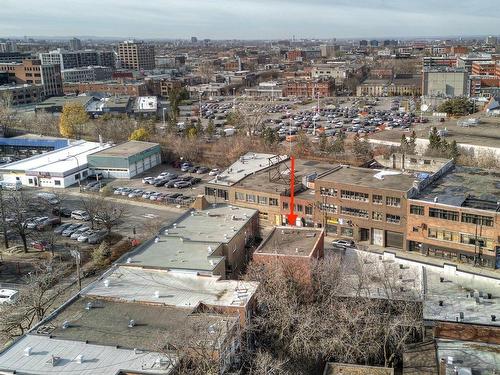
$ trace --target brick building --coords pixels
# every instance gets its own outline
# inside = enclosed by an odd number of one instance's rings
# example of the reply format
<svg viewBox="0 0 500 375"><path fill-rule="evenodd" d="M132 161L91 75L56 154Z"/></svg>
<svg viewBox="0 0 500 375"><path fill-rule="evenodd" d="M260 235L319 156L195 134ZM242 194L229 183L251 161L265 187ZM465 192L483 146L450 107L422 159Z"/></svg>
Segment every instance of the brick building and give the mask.
<svg viewBox="0 0 500 375"><path fill-rule="evenodd" d="M111 95L148 96L148 88L145 82L126 82L124 83L116 81L104 81L102 82L88 82L66 83L64 85L64 94L77 94L89 92L96 92L103 93Z"/></svg>
<svg viewBox="0 0 500 375"><path fill-rule="evenodd" d="M9 80L18 84L26 84L43 85L44 91L42 96L46 97L63 95L61 71L59 64L42 64L41 60L35 59L27 59L22 61L22 63L0 63L0 71L8 72Z"/></svg>
<svg viewBox="0 0 500 375"><path fill-rule="evenodd" d="M456 261L482 265L491 268L500 268L500 203L500 192L495 186L498 180L494 173L483 171L478 173L472 169L463 167L455 167L455 169L439 180L438 183L427 188L417 197L409 201L407 208L407 229L408 251L418 251L426 255L435 256Z"/></svg>
<svg viewBox="0 0 500 375"><path fill-rule="evenodd" d="M155 61L154 56L155 54L154 45L142 42L128 41L124 41L118 45L118 55L122 68L127 69L140 70L142 69L147 70L151 70L155 68Z"/></svg>
<svg viewBox="0 0 500 375"><path fill-rule="evenodd" d="M310 282L312 269L314 260L324 257L324 230L305 228L275 227L256 250L253 255L253 261L258 264L271 267L276 265L285 267L288 271L293 273L294 277L298 280L304 282Z"/></svg>
<svg viewBox="0 0 500 375"><path fill-rule="evenodd" d="M310 97L310 98L319 96L322 97L330 97L334 95L335 91L335 79L310 80L312 79L295 79L284 82L283 93L284 97L292 96L299 97Z"/></svg>

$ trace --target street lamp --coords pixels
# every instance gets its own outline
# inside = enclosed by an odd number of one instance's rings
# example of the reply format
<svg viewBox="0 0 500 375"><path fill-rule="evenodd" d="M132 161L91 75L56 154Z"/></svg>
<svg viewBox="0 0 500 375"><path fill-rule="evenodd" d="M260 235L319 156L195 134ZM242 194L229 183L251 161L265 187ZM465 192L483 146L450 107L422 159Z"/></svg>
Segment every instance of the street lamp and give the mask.
<svg viewBox="0 0 500 375"><path fill-rule="evenodd" d="M165 113L167 108L165 107L163 107L162 110L162 118L163 126L165 126Z"/></svg>

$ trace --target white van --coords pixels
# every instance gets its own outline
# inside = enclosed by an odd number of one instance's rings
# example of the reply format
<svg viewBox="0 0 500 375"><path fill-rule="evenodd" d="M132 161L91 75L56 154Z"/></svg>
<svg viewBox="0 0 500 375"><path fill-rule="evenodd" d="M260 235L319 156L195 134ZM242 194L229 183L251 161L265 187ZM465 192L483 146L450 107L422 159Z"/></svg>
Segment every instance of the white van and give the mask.
<svg viewBox="0 0 500 375"><path fill-rule="evenodd" d="M13 303L17 300L19 292L17 290L9 289L0 289L0 305L3 304L9 304Z"/></svg>

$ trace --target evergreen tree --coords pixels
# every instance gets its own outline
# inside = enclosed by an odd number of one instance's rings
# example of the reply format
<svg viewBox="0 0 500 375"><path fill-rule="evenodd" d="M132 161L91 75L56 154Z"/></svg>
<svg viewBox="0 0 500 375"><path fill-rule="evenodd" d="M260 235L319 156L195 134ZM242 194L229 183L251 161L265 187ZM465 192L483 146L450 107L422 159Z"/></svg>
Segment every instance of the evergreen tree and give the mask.
<svg viewBox="0 0 500 375"><path fill-rule="evenodd" d="M416 152L416 138L417 140L416 132L414 131L412 131L410 138L408 142L408 153L411 154L415 154Z"/></svg>
<svg viewBox="0 0 500 375"><path fill-rule="evenodd" d="M213 119L209 119L209 121L206 130L206 134L210 137L212 137L215 133L215 127Z"/></svg>
<svg viewBox="0 0 500 375"><path fill-rule="evenodd" d="M449 157L455 160L460 156L460 152L456 141L454 140L453 140L449 148Z"/></svg>
<svg viewBox="0 0 500 375"><path fill-rule="evenodd" d="M429 149L432 150L440 150L441 148L441 143L442 141L440 136L436 127L433 127L429 135Z"/></svg>
<svg viewBox="0 0 500 375"><path fill-rule="evenodd" d="M263 132L262 134L264 141L267 145L272 145L277 142L277 138L276 134L274 130L268 127L266 127Z"/></svg>
<svg viewBox="0 0 500 375"><path fill-rule="evenodd" d="M409 144L407 139L405 135L403 134L401 138L400 145L400 151L405 154L409 152Z"/></svg>
<svg viewBox="0 0 500 375"><path fill-rule="evenodd" d="M328 149L328 139L324 133L321 133L319 136L319 150L323 152L327 151Z"/></svg>

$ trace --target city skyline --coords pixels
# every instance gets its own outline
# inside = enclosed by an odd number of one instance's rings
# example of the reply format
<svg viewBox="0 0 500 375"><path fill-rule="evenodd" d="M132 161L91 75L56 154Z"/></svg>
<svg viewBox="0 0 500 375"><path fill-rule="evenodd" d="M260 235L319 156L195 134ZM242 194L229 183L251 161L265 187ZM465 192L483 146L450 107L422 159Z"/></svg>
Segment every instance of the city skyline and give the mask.
<svg viewBox="0 0 500 375"><path fill-rule="evenodd" d="M213 0L206 1L194 0L162 2L155 2L144 7L130 0L119 1L113 0L98 2L94 0L82 1L72 1L72 7L63 7L60 0L47 0L42 8L33 0L20 3L10 0L6 0L0 18L0 37L28 35L32 36L63 37L89 35L114 38L175 39L186 39L192 35L214 39L277 39L290 38L294 35L298 38L373 38L396 37L402 38L448 36L496 35L500 11L493 0L486 0L480 8L469 2L445 0L436 4L429 0L422 1L417 4L409 1L364 0L362 5L352 6L348 0L314 0L309 2L276 0L265 1L259 0Z"/></svg>

